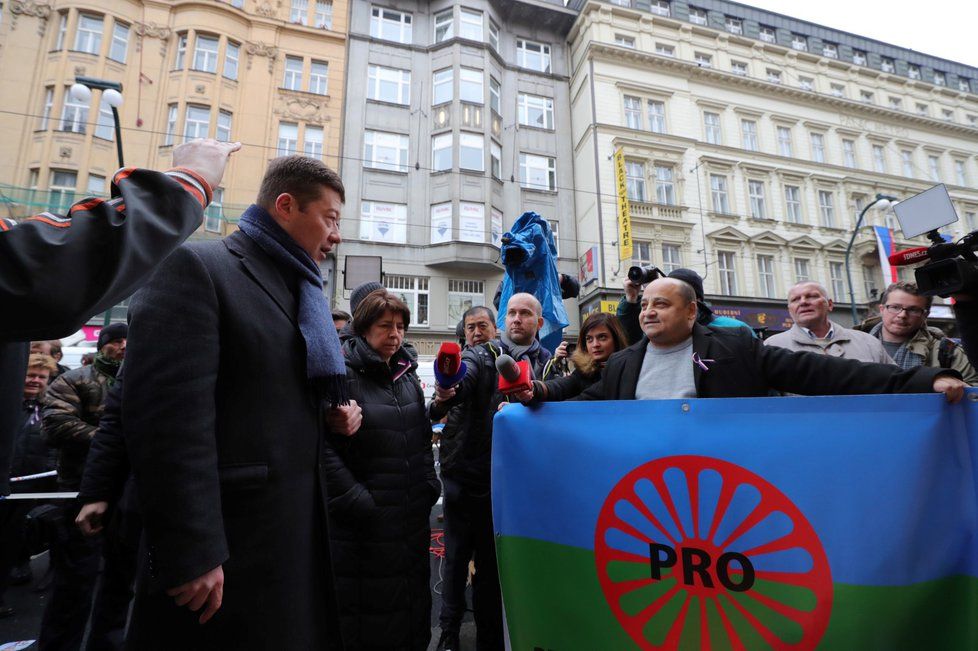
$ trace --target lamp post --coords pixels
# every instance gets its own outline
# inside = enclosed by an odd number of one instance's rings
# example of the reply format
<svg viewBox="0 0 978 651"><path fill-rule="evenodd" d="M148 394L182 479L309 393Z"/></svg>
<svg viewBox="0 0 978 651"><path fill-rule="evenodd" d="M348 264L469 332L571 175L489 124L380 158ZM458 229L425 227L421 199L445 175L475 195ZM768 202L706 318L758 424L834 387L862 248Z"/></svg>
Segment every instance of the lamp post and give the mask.
<svg viewBox="0 0 978 651"><path fill-rule="evenodd" d="M873 201L863 208L858 217L847 247L845 254L845 267L847 279L853 325L857 324L857 314L850 268L850 255L858 231L862 224L863 217L867 213L869 209L874 207L886 209L897 203L898 199L894 196L877 193Z"/></svg>
<svg viewBox="0 0 978 651"><path fill-rule="evenodd" d="M123 102L121 83L81 76L76 76L75 83L70 90L71 96L76 100L82 102L90 102L92 95L92 90L102 90L101 100L110 106L113 117L119 167L124 167L123 149L121 135L121 125L118 112L118 108Z"/></svg>

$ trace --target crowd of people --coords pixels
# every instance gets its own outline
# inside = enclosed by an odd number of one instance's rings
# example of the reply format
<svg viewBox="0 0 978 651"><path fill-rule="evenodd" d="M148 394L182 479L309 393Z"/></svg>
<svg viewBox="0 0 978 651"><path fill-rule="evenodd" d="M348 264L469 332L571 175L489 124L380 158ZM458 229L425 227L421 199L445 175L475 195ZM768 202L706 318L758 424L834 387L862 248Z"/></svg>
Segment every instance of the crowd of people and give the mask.
<svg viewBox="0 0 978 651"><path fill-rule="evenodd" d="M238 231L219 241L157 243L154 254L133 233L127 245L143 249L142 267L78 282L113 285L113 292L89 286L88 310L137 285L127 323L103 327L92 364L72 370L57 366L58 342L40 340L19 352L19 409L4 477L43 476L11 483L14 492L77 491L77 497L51 506L23 500L0 503L0 596L9 581L30 581L28 521L46 530L54 580L39 635L40 651L80 649L87 630L87 649L276 649L423 650L431 645L430 513L439 496L444 496L445 569L438 650L458 650L470 578L478 650L503 649L505 634L492 516L492 433L495 414L508 404L559 401L936 392L955 402L978 376L960 347L926 324L930 301L908 282L888 287L875 318L849 330L829 320L833 304L824 286L810 281L792 287L786 300L794 327L764 341L744 323L712 314L696 272L682 268L642 286L627 280L617 315L597 313L583 321L576 342L564 342L552 353L538 341L544 314L538 297L518 291L502 306L502 329L491 306L470 307L458 325L465 373L426 404L417 372L418 355L407 340L411 309L377 282L353 290L350 313L330 309L318 266L339 242L345 192L340 176L315 159L291 156L272 160ZM199 219L234 147L205 143L173 154L185 164L165 174L134 171L115 179L123 200L108 208L130 222L184 212L183 231ZM65 315L45 296L34 300L47 311L1 336L8 342L74 325L84 310L76 301ZM530 365L533 381L517 391L501 390L497 362L503 355ZM432 452L432 423L440 422L440 479ZM21 223L0 234L0 249L8 234L42 225ZM129 272L122 290L116 277ZM13 614L0 601L0 616Z"/></svg>

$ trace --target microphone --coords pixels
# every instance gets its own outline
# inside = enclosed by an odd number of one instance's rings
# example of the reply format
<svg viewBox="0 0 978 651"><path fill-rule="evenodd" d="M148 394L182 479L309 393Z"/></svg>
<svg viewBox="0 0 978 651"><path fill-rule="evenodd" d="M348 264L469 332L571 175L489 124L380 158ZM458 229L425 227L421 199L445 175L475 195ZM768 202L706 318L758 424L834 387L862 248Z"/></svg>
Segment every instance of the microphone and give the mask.
<svg viewBox="0 0 978 651"><path fill-rule="evenodd" d="M532 388L530 365L528 359L517 362L509 355L503 354L498 357L495 362L498 373L498 390L505 395L526 390Z"/></svg>
<svg viewBox="0 0 978 651"><path fill-rule="evenodd" d="M456 342L442 342L434 363L434 373L437 384L443 388L448 389L460 382L466 372L466 364L461 358L461 348Z"/></svg>
<svg viewBox="0 0 978 651"><path fill-rule="evenodd" d="M888 260L891 265L898 266L905 266L930 259L929 251L929 247L916 247L907 250L896 252L888 256Z"/></svg>

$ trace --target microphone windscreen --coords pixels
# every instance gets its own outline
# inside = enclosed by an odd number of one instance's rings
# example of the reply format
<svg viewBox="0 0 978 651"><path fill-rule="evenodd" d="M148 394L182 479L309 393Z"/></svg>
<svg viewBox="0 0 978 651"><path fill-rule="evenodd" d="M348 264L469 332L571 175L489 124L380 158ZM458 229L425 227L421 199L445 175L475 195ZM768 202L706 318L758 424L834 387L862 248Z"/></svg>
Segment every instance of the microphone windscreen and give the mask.
<svg viewBox="0 0 978 651"><path fill-rule="evenodd" d="M515 361L510 355L502 354L497 358L495 363L498 373L508 382L517 382L520 377L520 370Z"/></svg>

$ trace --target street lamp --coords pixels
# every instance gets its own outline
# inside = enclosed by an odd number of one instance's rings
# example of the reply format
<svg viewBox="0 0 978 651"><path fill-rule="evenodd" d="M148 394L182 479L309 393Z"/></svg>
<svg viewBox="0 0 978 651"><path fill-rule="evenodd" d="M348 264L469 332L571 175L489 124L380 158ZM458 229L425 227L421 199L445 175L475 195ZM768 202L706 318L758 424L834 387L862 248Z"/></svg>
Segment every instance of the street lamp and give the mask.
<svg viewBox="0 0 978 651"><path fill-rule="evenodd" d="M851 313L853 325L857 325L857 314L850 268L850 254L858 231L862 224L863 217L869 209L874 207L885 209L895 205L899 200L894 196L877 193L873 201L863 208L858 217L847 247L845 255L845 265L851 309Z"/></svg>
<svg viewBox="0 0 978 651"><path fill-rule="evenodd" d="M76 76L75 83L70 90L71 96L77 101L86 103L90 102L92 95L92 90L102 90L101 101L107 104L111 109L113 117L119 167L124 167L120 120L118 112L118 108L123 102L121 83L81 76Z"/></svg>

